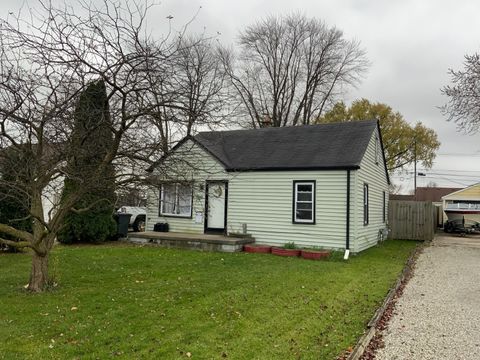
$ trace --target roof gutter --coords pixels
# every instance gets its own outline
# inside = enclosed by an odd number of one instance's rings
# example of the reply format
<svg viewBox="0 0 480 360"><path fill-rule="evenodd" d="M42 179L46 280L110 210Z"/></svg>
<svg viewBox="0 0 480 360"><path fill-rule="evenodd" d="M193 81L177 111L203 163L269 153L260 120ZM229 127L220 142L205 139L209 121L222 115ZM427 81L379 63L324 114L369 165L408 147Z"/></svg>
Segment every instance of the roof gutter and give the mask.
<svg viewBox="0 0 480 360"><path fill-rule="evenodd" d="M316 166L294 167L269 167L247 168L226 168L225 170L228 172L246 172L267 171L302 171L333 170L355 170L360 169L360 165L340 166L336 166L332 165L330 166Z"/></svg>
<svg viewBox="0 0 480 360"><path fill-rule="evenodd" d="M351 174L351 170L347 168L347 178L346 199L346 241L344 259L347 260L349 256L350 250L350 192Z"/></svg>

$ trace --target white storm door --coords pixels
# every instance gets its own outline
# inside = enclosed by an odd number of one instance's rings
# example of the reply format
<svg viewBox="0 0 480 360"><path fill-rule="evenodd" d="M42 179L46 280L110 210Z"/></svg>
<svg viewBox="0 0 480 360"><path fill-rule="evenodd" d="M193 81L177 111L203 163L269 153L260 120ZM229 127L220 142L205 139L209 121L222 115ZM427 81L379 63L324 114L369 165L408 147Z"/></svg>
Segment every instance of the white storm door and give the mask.
<svg viewBox="0 0 480 360"><path fill-rule="evenodd" d="M208 212L207 217L207 229L216 229L220 230L225 228L225 222L226 188L226 183L222 182L209 182L207 196L208 200L207 205Z"/></svg>

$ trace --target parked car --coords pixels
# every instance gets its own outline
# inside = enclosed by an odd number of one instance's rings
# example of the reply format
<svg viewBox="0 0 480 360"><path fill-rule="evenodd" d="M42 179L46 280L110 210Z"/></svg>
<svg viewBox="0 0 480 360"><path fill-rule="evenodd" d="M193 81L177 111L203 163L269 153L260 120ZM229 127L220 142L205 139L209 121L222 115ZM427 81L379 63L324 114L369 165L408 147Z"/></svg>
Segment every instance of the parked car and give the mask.
<svg viewBox="0 0 480 360"><path fill-rule="evenodd" d="M146 211L146 207L125 206L121 206L117 211L119 213L124 213L131 214L129 226L133 229L134 232L141 232L145 231Z"/></svg>

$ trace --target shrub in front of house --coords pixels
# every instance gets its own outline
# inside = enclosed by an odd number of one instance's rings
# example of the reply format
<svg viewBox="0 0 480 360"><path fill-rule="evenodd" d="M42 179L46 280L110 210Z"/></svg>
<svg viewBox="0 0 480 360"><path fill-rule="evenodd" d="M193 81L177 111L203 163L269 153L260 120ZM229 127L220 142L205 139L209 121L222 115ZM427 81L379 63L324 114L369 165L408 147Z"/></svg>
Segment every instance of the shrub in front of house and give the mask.
<svg viewBox="0 0 480 360"><path fill-rule="evenodd" d="M68 202L70 194L75 194L79 189L86 188L83 196L75 202L74 207L81 212L72 210L64 218L64 226L57 239L62 243L83 242L102 242L113 236L116 232L116 225L113 217L115 197L115 170L111 164L104 167L102 172L98 173L96 169L103 161L113 141L113 136L105 84L103 81L96 81L91 83L81 95L75 109L74 118L74 129L71 136L72 152L67 162L66 171L67 176L64 182L64 187L61 202Z"/></svg>
<svg viewBox="0 0 480 360"><path fill-rule="evenodd" d="M110 239L115 235L117 226L113 216L113 206L107 202L100 202L89 210L81 213L76 213L72 212L65 217L64 227L57 237L58 241L65 244L71 244L77 242L89 242L96 243L103 242ZM89 206L97 196L91 194L86 196L76 205L80 208ZM64 191L68 194L70 183L66 182Z"/></svg>

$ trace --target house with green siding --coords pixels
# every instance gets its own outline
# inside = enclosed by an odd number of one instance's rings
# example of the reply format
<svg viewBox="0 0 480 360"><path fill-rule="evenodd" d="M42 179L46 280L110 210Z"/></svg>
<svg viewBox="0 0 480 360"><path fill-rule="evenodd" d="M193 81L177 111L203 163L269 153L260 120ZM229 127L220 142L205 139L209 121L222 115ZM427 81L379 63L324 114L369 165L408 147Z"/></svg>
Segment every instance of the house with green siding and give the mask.
<svg viewBox="0 0 480 360"><path fill-rule="evenodd" d="M387 235L387 222L389 178L386 166L380 131L377 121L356 121L338 123L291 127L205 132L184 139L175 146L170 153L149 169L152 178L157 185L151 188L148 194L146 230L153 230L156 223L168 223L170 232L202 234L208 233L235 234L247 234L253 236L258 244L281 245L292 242L299 246L338 249L347 249L352 252L359 252L376 244Z"/></svg>

